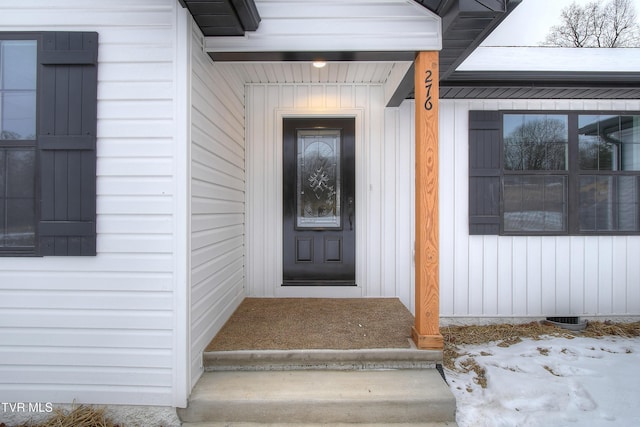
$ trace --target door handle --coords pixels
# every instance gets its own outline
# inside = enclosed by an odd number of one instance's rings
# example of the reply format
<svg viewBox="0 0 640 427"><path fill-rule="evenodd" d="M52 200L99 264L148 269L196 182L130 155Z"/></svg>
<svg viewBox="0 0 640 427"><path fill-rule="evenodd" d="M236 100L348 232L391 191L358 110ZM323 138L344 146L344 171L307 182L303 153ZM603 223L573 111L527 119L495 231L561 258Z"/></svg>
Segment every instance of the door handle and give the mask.
<svg viewBox="0 0 640 427"><path fill-rule="evenodd" d="M353 197L349 197L347 202L348 206L348 216L350 228L350 231L354 230L353 229L353 219L354 209L353 207L354 201Z"/></svg>

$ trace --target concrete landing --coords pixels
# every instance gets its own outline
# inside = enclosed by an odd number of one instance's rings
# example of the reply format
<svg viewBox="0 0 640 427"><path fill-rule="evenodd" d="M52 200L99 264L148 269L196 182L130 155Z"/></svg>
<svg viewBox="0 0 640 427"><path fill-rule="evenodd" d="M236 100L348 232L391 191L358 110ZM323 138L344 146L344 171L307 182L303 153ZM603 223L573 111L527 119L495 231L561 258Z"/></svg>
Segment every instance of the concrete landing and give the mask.
<svg viewBox="0 0 640 427"><path fill-rule="evenodd" d="M443 425L455 425L455 398L436 369L403 369L399 370L351 371L316 370L288 371L228 371L206 372L193 390L188 408L177 410L182 422L193 423L213 422L232 423L270 423L321 424L357 423L393 425L399 423L451 423Z"/></svg>

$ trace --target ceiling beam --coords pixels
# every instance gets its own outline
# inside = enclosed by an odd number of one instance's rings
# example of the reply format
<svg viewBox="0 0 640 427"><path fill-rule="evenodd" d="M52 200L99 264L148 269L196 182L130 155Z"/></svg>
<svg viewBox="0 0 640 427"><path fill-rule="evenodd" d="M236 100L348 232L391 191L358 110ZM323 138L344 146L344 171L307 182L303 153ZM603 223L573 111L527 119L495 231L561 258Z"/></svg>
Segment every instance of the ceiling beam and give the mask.
<svg viewBox="0 0 640 427"><path fill-rule="evenodd" d="M359 51L355 52L339 51L320 51L316 52L296 51L249 52L226 52L208 51L209 56L215 61L224 62L278 62L285 61L310 62L318 60L337 62L363 61L368 62L384 62L413 61L415 57L415 52L411 51Z"/></svg>
<svg viewBox="0 0 640 427"><path fill-rule="evenodd" d="M409 68L403 78L398 85L396 89L393 94L388 101L386 107L397 107L406 99L408 95L413 93L414 87L415 61Z"/></svg>

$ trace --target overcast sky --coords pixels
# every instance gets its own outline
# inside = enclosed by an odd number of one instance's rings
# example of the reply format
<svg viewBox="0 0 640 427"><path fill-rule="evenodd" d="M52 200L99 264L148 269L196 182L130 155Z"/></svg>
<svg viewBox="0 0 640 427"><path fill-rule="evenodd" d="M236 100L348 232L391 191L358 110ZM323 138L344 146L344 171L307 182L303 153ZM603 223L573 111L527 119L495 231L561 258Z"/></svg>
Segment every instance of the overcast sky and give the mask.
<svg viewBox="0 0 640 427"><path fill-rule="evenodd" d="M545 38L551 26L560 24L560 18L561 10L569 5L574 1L579 4L586 4L594 0L523 0L496 30L483 42L482 46L538 46ZM640 15L640 0L632 0L637 14Z"/></svg>

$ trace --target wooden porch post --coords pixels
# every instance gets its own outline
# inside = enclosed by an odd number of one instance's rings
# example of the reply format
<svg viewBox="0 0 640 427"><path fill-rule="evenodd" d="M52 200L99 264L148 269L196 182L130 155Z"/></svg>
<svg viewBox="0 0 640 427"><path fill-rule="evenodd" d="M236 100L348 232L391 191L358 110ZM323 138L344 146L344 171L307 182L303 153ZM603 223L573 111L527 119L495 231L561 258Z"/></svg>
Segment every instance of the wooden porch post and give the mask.
<svg viewBox="0 0 640 427"><path fill-rule="evenodd" d="M439 241L438 168L438 145L439 59L438 52L420 52L417 56L415 64L415 133L416 155L416 201L415 284L415 324L412 330L412 336L418 348L440 350L444 348L443 338L439 330Z"/></svg>

